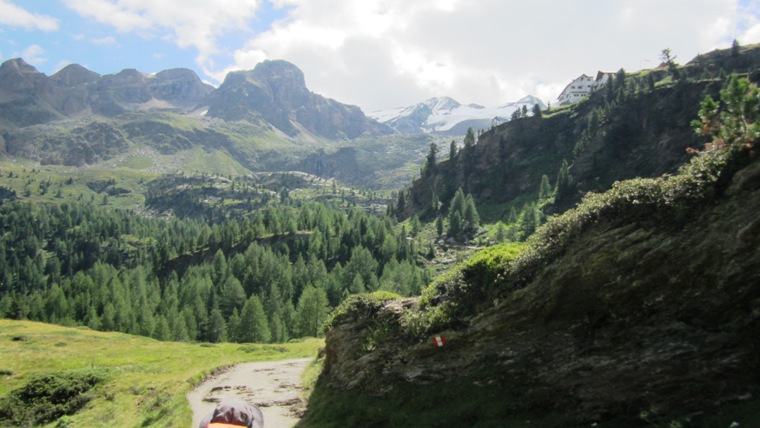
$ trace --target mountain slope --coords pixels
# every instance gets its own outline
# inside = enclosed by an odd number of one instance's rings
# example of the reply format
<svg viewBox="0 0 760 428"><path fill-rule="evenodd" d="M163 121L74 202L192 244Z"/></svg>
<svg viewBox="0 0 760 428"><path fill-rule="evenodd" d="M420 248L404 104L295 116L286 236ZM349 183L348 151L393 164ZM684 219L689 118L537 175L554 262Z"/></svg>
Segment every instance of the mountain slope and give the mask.
<svg viewBox="0 0 760 428"><path fill-rule="evenodd" d="M189 69L173 69L150 75L131 69L103 76L73 63L49 77L19 59L7 61L0 66L0 146L5 154L45 164L77 166L112 165L123 162L158 172L180 171L189 168L225 174L242 166L252 171L300 170L370 188L399 186L416 172L431 138L393 135L391 129L366 117L358 107L346 105L310 92L306 87L303 73L295 65L282 61L265 61L253 70L231 73L218 90L205 84ZM197 165L198 154L202 152L229 159L228 165L217 171L213 165ZM177 154L172 162L161 157Z"/></svg>
<svg viewBox="0 0 760 428"><path fill-rule="evenodd" d="M516 102L508 103L495 107L485 107L475 104L463 105L450 97L433 98L421 103L406 107L383 111L377 111L370 114L371 117L401 133L408 134L421 133L433 133L445 135L463 135L469 127L476 129L488 129L495 123L500 123L508 121L514 112L524 107L531 111L535 104L544 110L545 106L538 98L527 96Z"/></svg>
<svg viewBox="0 0 760 428"><path fill-rule="evenodd" d="M296 136L302 129L319 136L331 139L351 139L364 135L375 135L390 134L390 130L365 116L358 107L343 104L310 92L306 87L303 73L294 65L285 61L264 61L256 66L253 70L230 73L220 87L208 97L208 116L229 121L242 120L254 117L261 117L289 136Z"/></svg>
<svg viewBox="0 0 760 428"><path fill-rule="evenodd" d="M0 65L0 126L13 127L21 127L61 119L65 117L58 109L58 92L56 86L44 75L21 59L11 59Z"/></svg>
<svg viewBox="0 0 760 428"><path fill-rule="evenodd" d="M633 180L589 201L549 223L516 258L508 247L490 249L434 283L419 301L366 296L355 298L337 311L327 335L323 375L313 396L304 426L330 426L331 408L342 408L341 423L380 426L510 426L530 420L532 425L546 427L638 427L650 423L686 426L751 426L760 414L760 363L756 338L760 331L760 243L760 160L746 151L737 157L716 154L698 157L679 175L653 180ZM436 348L432 336L444 336L445 346Z"/></svg>
<svg viewBox="0 0 760 428"><path fill-rule="evenodd" d="M185 69L164 70L153 76L128 68L116 74L101 76L78 65L69 65L49 78L20 59L5 61L0 68L0 124L7 128L19 128L71 118L93 115L110 118L129 112L144 111L168 111L184 114L202 106L207 106L207 117L232 121L248 121L268 126L266 122L291 137L306 134L301 138L351 139L364 135L383 135L393 133L390 129L365 116L358 107L344 104L313 93L306 88L304 75L296 66L284 61L266 61L257 65L254 70L230 73L218 90L203 83L193 71Z"/></svg>
<svg viewBox="0 0 760 428"><path fill-rule="evenodd" d="M195 73L186 69L167 70L154 75L145 74L135 70L124 70L116 74L102 76L76 64L68 65L49 78L19 58L5 61L0 67L0 123L9 128L19 128L63 119L93 115L112 117L129 111L154 110L185 112L196 106L214 89L210 86L202 83Z"/></svg>

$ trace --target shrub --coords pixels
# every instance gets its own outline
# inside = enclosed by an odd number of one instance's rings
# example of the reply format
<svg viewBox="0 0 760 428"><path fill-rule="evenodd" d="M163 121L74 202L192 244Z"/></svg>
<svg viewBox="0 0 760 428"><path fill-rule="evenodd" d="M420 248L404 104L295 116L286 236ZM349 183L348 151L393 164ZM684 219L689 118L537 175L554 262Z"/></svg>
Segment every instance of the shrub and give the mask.
<svg viewBox="0 0 760 428"><path fill-rule="evenodd" d="M378 312L385 302L403 298L400 295L385 291L376 291L372 293L365 293L353 295L349 297L336 308L330 315L325 324L325 330L350 319L356 319L359 317L369 319Z"/></svg>
<svg viewBox="0 0 760 428"><path fill-rule="evenodd" d="M736 171L746 164L750 158L745 151L728 150L699 153L675 175L649 179L638 178L614 183L612 189L602 194L588 193L578 206L558 216L552 217L529 238L527 247L507 269L506 277L511 283L512 288L519 288L527 284L541 267L545 266L563 253L570 241L593 224L603 220L632 221L653 221L664 227L681 224L690 218L696 208L722 194Z"/></svg>
<svg viewBox="0 0 760 428"><path fill-rule="evenodd" d="M431 332L459 326L463 323L464 319L491 305L504 294L502 274L525 245L521 243L506 243L481 250L456 268L441 276L423 291L419 306L419 311L411 311L404 316L403 322L410 334L417 337L421 337Z"/></svg>
<svg viewBox="0 0 760 428"><path fill-rule="evenodd" d="M97 370L74 370L72 371L45 373L32 376L26 384L12 391L0 400L0 421L10 422L15 426L23 426L43 424L51 422L65 415L71 415L83 407L92 398L87 393L92 387L104 380L104 373Z"/></svg>

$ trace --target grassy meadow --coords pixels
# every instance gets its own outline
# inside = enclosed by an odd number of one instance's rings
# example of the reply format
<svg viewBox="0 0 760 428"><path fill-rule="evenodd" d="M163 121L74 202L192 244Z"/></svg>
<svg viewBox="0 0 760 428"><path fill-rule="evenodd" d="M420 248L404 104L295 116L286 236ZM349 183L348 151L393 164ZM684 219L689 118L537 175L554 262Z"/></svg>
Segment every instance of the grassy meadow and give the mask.
<svg viewBox="0 0 760 428"><path fill-rule="evenodd" d="M9 402L8 397L28 384L32 379L53 373L95 373L102 380L83 394L84 407L73 415L54 420L43 426L52 427L187 427L191 425L192 413L185 396L192 387L218 368L243 362L290 359L316 356L317 349L325 343L320 339L308 339L295 343L277 344L201 344L162 342L148 338L117 333L95 332L85 327L71 328L35 322L0 319L0 416ZM0 420L0 425L8 422Z"/></svg>

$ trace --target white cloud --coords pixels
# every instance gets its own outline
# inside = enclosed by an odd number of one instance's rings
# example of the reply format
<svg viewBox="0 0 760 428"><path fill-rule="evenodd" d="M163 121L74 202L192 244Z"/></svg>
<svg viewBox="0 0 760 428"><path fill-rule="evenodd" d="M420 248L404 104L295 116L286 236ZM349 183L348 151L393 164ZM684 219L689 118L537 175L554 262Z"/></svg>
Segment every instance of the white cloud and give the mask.
<svg viewBox="0 0 760 428"><path fill-rule="evenodd" d="M408 105L433 96L448 95L462 102L496 105L532 94L551 102L571 79L583 73L593 74L598 70L615 71L622 67L630 71L655 65L660 51L667 46L684 63L698 54L720 47L728 47L733 37L745 44L760 41L759 0L586 0L580 3L563 0L538 0L531 2L508 0L268 0L273 6L287 11L288 16L256 35L249 28L264 0L231 0L211 2L203 0L64 0L65 4L79 13L122 30L167 39L181 47L197 49L197 61L207 77L221 82L228 71L252 68L263 59L286 59L303 69L310 90L341 101L359 105L366 111ZM236 45L220 46L221 37L230 32L250 33L250 39Z"/></svg>
<svg viewBox="0 0 760 428"><path fill-rule="evenodd" d="M411 104L432 96L449 95L464 103L475 102L488 105L497 105L531 93L552 102L569 80L583 73L593 74L598 70L614 71L622 67L630 71L654 65L660 51L668 46L684 63L701 52L729 45L742 18L737 0L590 0L582 2L547 0L531 2L504 0L461 1L453 0L422 0L411 2L404 0L278 0L277 5L291 7L291 15L234 52L234 64L215 74L216 79L233 69L249 69L264 58L289 60L304 70L310 89L342 101L358 104L368 111ZM750 38L760 31L760 27L751 27L744 33Z"/></svg>
<svg viewBox="0 0 760 428"><path fill-rule="evenodd" d="M739 23L740 33L737 35L737 39L740 43L747 44L755 42L760 42L760 0L750 0L743 3L740 7L740 15L742 18Z"/></svg>
<svg viewBox="0 0 760 428"><path fill-rule="evenodd" d="M232 31L247 31L249 22L254 18L262 0L160 0L63 0L65 5L81 15L111 26L122 32L134 32L146 38L166 38L182 48L193 48L198 52L197 61L204 68L211 63L210 58L223 50L217 44L217 40L226 33Z"/></svg>
<svg viewBox="0 0 760 428"><path fill-rule="evenodd" d="M5 25L15 27L22 27L28 30L39 30L48 32L59 30L59 23L57 19L47 15L34 14L6 0L0 0L0 25Z"/></svg>
<svg viewBox="0 0 760 428"><path fill-rule="evenodd" d="M22 54L22 58L28 63L34 66L39 66L44 64L48 60L45 56L45 49L40 46L35 44L30 46L24 50Z"/></svg>
<svg viewBox="0 0 760 428"><path fill-rule="evenodd" d="M96 38L91 39L91 43L98 45L112 45L116 46L119 45L119 44L115 37L111 36L106 36L108 37Z"/></svg>

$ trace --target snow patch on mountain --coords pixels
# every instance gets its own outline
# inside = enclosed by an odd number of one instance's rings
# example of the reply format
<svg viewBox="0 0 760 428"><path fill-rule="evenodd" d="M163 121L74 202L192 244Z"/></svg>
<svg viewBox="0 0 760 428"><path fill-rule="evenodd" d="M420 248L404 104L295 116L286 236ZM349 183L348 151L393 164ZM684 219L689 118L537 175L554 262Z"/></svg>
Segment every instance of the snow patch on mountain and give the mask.
<svg viewBox="0 0 760 428"><path fill-rule="evenodd" d="M533 96L527 96L517 101L494 107L486 107L475 104L463 105L449 97L432 98L422 103L416 104L411 106L373 112L368 115L379 122L389 126L400 133L446 133L451 131L460 124L470 121L481 126L485 123L489 124L495 119L499 122L507 122L515 111L525 106L530 112L536 103L544 110L545 106L541 100Z"/></svg>

